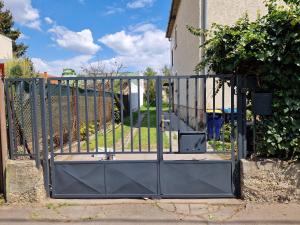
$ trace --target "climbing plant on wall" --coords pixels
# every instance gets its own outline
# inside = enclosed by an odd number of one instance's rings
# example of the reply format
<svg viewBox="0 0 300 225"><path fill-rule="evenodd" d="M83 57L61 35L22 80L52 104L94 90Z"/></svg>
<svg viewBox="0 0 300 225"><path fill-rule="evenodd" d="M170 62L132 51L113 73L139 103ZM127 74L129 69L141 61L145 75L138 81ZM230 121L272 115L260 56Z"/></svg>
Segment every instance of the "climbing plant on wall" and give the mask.
<svg viewBox="0 0 300 225"><path fill-rule="evenodd" d="M214 24L209 31L187 27L194 35L206 35L206 41L203 46L205 49L205 59L195 67L197 71L206 68L217 73L230 73L256 76L257 80L257 84L261 90L271 91L273 95L273 116L260 116L258 119L256 142L258 152L261 156L276 157L289 159L294 158L299 158L300 154L300 0L284 0L284 5L281 1L269 0L266 5L268 11L266 15L260 16L254 21L250 21L247 15L238 20L233 26Z"/></svg>

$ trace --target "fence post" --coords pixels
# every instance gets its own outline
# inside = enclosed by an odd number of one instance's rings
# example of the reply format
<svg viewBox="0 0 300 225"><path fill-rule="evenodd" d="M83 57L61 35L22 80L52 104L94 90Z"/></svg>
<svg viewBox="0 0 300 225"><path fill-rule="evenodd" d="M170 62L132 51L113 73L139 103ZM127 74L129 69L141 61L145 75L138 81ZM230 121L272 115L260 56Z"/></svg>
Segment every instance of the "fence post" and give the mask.
<svg viewBox="0 0 300 225"><path fill-rule="evenodd" d="M237 112L238 116L237 120L238 138L238 160L246 158L247 150L246 127L247 125L246 114L246 90L245 90L239 85L243 83L242 80L246 78L244 78L240 76L237 76Z"/></svg>
<svg viewBox="0 0 300 225"><path fill-rule="evenodd" d="M0 153L1 151L0 158L0 170L1 174L0 181L0 191L3 192L5 191L5 176L6 162L8 158L8 152L7 135L6 122L5 103L4 84L4 79L0 78Z"/></svg>
<svg viewBox="0 0 300 225"><path fill-rule="evenodd" d="M49 156L48 149L48 144L47 135L48 137L46 117L47 116L46 109L46 101L45 86L45 82L44 78L39 80L39 87L41 107L41 118L42 132L42 136L43 156L43 164L44 180L45 188L47 196L48 197L50 196L49 181L49 159L48 154Z"/></svg>
<svg viewBox="0 0 300 225"><path fill-rule="evenodd" d="M157 172L158 180L157 184L158 198L160 198L162 193L161 192L161 178L160 174L161 168L161 164L163 161L163 146L162 123L162 81L161 77L158 77L155 79L156 83L156 114L157 118L156 118L157 142L157 162L158 160L157 167Z"/></svg>

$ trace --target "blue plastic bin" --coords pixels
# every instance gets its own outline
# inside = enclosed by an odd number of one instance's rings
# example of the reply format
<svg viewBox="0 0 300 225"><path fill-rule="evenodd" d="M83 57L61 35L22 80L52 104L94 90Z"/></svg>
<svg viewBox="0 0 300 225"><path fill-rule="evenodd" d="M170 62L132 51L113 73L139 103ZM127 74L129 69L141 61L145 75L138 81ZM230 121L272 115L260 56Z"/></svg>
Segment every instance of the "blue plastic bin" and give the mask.
<svg viewBox="0 0 300 225"><path fill-rule="evenodd" d="M224 122L221 114L217 114L216 112L214 116L213 113L207 113L207 123L208 135L208 139L213 139L214 137L214 130L215 132L215 140L220 140L220 134L221 128Z"/></svg>

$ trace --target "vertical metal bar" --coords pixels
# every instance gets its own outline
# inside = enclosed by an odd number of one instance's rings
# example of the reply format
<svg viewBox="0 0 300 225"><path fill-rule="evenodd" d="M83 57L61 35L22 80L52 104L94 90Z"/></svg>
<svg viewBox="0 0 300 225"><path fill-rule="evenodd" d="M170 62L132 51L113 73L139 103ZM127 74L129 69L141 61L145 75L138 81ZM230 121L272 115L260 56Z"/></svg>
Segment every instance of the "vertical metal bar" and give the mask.
<svg viewBox="0 0 300 225"><path fill-rule="evenodd" d="M156 112L157 116L156 120L157 140L157 163L158 161L157 169L158 177L157 181L158 187L157 185L158 195L161 195L161 178L160 174L161 170L160 168L161 164L163 161L163 138L161 126L162 120L162 94L161 81L161 77L158 77L156 80L156 92L157 90L156 99L156 103L157 101L156 108Z"/></svg>
<svg viewBox="0 0 300 225"><path fill-rule="evenodd" d="M55 191L55 181L54 176L55 171L54 166L54 150L53 131L53 127L52 110L52 88L50 80L47 81L48 97L48 102L49 120L49 129L50 143L49 141L50 147L50 152L51 156L50 160L51 170L51 184L53 188L51 192L52 192L53 195Z"/></svg>
<svg viewBox="0 0 300 225"><path fill-rule="evenodd" d="M72 151L72 133L71 122L71 118L70 101L70 83L68 79L67 82L67 114L68 130L68 134L69 138L68 138L69 150L70 154Z"/></svg>
<svg viewBox="0 0 300 225"><path fill-rule="evenodd" d="M215 119L215 108L216 110L215 105L216 104L215 101L216 96L215 85L215 75L213 78L213 149L215 152L216 148L215 150L216 144L216 137L215 132L216 134Z"/></svg>
<svg viewBox="0 0 300 225"><path fill-rule="evenodd" d="M207 141L208 139L208 131L207 116L207 92L206 94L207 90L206 86L207 84L207 79L206 75L203 79L203 103L204 107L203 112L203 118L205 126L205 129L204 127L207 137Z"/></svg>
<svg viewBox="0 0 300 225"><path fill-rule="evenodd" d="M177 84L178 88L177 86L177 100L178 98L177 103L178 101L177 112L178 110L177 117L178 117L177 120L177 128L179 133L180 131L180 119L181 121L180 114L180 103L181 105L180 100L180 78L177 78L177 82L178 80Z"/></svg>
<svg viewBox="0 0 300 225"><path fill-rule="evenodd" d="M231 110L230 114L231 122L230 120L231 126L231 155L232 159L235 159L235 142L234 125L234 96L235 92L234 91L234 77L232 77L231 80Z"/></svg>
<svg viewBox="0 0 300 225"><path fill-rule="evenodd" d="M186 81L186 120L188 127L189 125L189 78L187 78Z"/></svg>
<svg viewBox="0 0 300 225"><path fill-rule="evenodd" d="M123 80L121 77L120 82L120 97L121 113L121 136L122 148L122 152L124 152L124 107L123 92Z"/></svg>
<svg viewBox="0 0 300 225"><path fill-rule="evenodd" d="M44 79L40 79L39 82L40 93L41 111L41 117L42 133L43 153L43 164L44 178L46 194L49 198L50 195L49 184L49 166L48 155L49 155L48 148L47 131L46 112L46 102L45 87L45 83Z"/></svg>
<svg viewBox="0 0 300 225"><path fill-rule="evenodd" d="M234 108L235 106L234 101L235 97L235 93L234 86L235 88L234 82L234 78L232 75L230 83L231 87L231 117L231 133L230 137L231 141L231 153L232 171L232 177L234 176L235 168L235 138L234 131L235 133L234 122ZM232 189L234 193L234 185L232 181Z"/></svg>
<svg viewBox="0 0 300 225"><path fill-rule="evenodd" d="M171 107L172 103L171 96L171 78L169 78L168 82L169 80L169 152L172 152L172 138L171 123Z"/></svg>
<svg viewBox="0 0 300 225"><path fill-rule="evenodd" d="M195 127L197 131L199 130L199 126L198 115L198 79L196 76L195 81L195 119L196 123Z"/></svg>
<svg viewBox="0 0 300 225"><path fill-rule="evenodd" d="M94 95L94 119L95 135L95 141L96 149L96 153L98 153L98 115L97 117L98 113L97 101L96 88L96 79L93 79L93 83Z"/></svg>
<svg viewBox="0 0 300 225"><path fill-rule="evenodd" d="M10 95L11 109L11 113L12 121L11 119L12 124L12 128L13 144L14 154L18 155L17 148L17 143L16 139L17 139L16 129L17 131L16 126L16 122L17 122L16 118L15 109L14 94L13 85L11 85L10 88Z"/></svg>
<svg viewBox="0 0 300 225"><path fill-rule="evenodd" d="M162 89L161 84L162 86L162 81L161 77L158 77L156 81L157 99L157 129L157 147L158 151L157 152L158 156L158 160L163 160L163 140L162 129L161 124L162 126Z"/></svg>
<svg viewBox="0 0 300 225"><path fill-rule="evenodd" d="M49 121L49 129L50 143L49 141L50 145L50 150L52 154L53 151L53 147L54 149L53 142L53 128L52 111L52 89L50 80L48 80L47 83L48 105Z"/></svg>
<svg viewBox="0 0 300 225"><path fill-rule="evenodd" d="M63 153L63 126L62 122L63 124L62 117L62 101L61 103L62 93L61 80L58 81L59 89L59 125L60 141L60 145L61 153Z"/></svg>
<svg viewBox="0 0 300 225"><path fill-rule="evenodd" d="M137 79L138 85L138 130L139 146L139 152L141 152L141 122L143 121L140 121L141 117L140 112L140 79Z"/></svg>
<svg viewBox="0 0 300 225"><path fill-rule="evenodd" d="M246 97L244 92L239 86L238 88L238 98L237 102L238 118L238 154L239 160L245 158L246 156L246 114ZM242 79L244 78L238 77L238 79ZM242 82L238 82L236 83L240 83Z"/></svg>
<svg viewBox="0 0 300 225"><path fill-rule="evenodd" d="M222 118L223 122L222 127L222 151L225 151L225 146L224 131L225 127L224 129L225 114L224 109L225 105L224 107L225 103L225 84L226 84L224 80L224 78L222 78Z"/></svg>
<svg viewBox="0 0 300 225"><path fill-rule="evenodd" d="M40 168L40 157L39 140L38 133L37 116L37 103L36 86L36 81L38 81L34 79L33 82L33 116L34 135L34 139L35 149L36 150L35 154L36 158L36 162L37 168Z"/></svg>
<svg viewBox="0 0 300 225"><path fill-rule="evenodd" d="M102 95L103 99L103 107L102 105L103 111L103 123L104 139L104 145L105 153L107 153L107 143L106 128L106 98L105 85L105 81L106 80L102 79L102 87L103 97Z"/></svg>
<svg viewBox="0 0 300 225"><path fill-rule="evenodd" d="M77 150L79 154L80 151L80 137L81 139L80 134L80 119L79 102L79 82L77 79L76 84L76 99L75 97L76 105L76 121L77 119L76 123L77 140Z"/></svg>
<svg viewBox="0 0 300 225"><path fill-rule="evenodd" d="M132 106L132 100L131 85L131 79L129 79L129 92L130 102L129 100L130 104L129 103L130 107L129 105L130 109L130 134L131 148L131 152L133 152L133 121Z"/></svg>
<svg viewBox="0 0 300 225"><path fill-rule="evenodd" d="M24 110L22 109L26 108L24 106L24 81L22 80L20 84L20 97L21 111L20 109L21 113L21 124L22 140L23 150L23 154L26 154L25 143L26 145L25 140L25 135L24 130L25 132L24 125L25 125L24 120Z"/></svg>
<svg viewBox="0 0 300 225"><path fill-rule="evenodd" d="M12 120L11 116L12 116L11 110L10 97L10 93L9 89L10 83L9 81L5 81L5 91L6 101L8 117L8 121L9 137L9 143L10 157L11 159L15 159L14 150L14 140L13 133Z"/></svg>
<svg viewBox="0 0 300 225"><path fill-rule="evenodd" d="M33 89L32 85L33 87L33 79L30 80L29 88L30 98L29 97L30 101L30 119L32 124L31 129L31 140L32 146L31 153L35 159L35 152L36 152L35 148L35 144L34 129L34 102Z"/></svg>
<svg viewBox="0 0 300 225"><path fill-rule="evenodd" d="M115 116L114 107L115 103L114 98L115 97L114 92L114 81L115 80L111 79L111 90L112 106L112 124L113 140L113 150L114 154L116 150L115 135Z"/></svg>
<svg viewBox="0 0 300 225"><path fill-rule="evenodd" d="M256 115L257 114L253 113L253 118L254 116L253 122L254 120L253 125L253 152L255 158L256 156L256 123L257 123L256 119Z"/></svg>
<svg viewBox="0 0 300 225"><path fill-rule="evenodd" d="M149 77L147 80L147 128L148 138L147 136L148 144L148 152L150 152L151 151L150 146L151 148L150 135L150 82L152 82L152 81Z"/></svg>
<svg viewBox="0 0 300 225"><path fill-rule="evenodd" d="M85 123L86 127L86 140L87 150L88 154L90 152L89 139L89 116L88 118L89 110L88 98L87 87L87 81L85 78L84 82L85 96L85 119L86 125Z"/></svg>

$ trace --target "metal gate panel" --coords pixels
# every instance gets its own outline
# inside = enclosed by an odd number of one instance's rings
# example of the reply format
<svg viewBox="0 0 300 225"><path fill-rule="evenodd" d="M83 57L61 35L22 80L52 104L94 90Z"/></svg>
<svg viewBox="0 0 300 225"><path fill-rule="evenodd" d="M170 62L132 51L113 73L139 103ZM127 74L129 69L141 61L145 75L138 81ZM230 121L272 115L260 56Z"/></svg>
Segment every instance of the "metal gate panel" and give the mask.
<svg viewBox="0 0 300 225"><path fill-rule="evenodd" d="M71 197L75 197L79 198L84 197L92 197L105 194L104 169L104 165L100 163L90 163L80 162L76 163L70 162L54 162L54 176L52 177L53 181L53 197L62 197L66 198Z"/></svg>
<svg viewBox="0 0 300 225"><path fill-rule="evenodd" d="M145 162L121 162L109 164L106 164L105 171L106 177L106 181L107 195L117 195L121 196L124 195L138 196L140 195L145 197L150 196L157 195L157 180L158 180L157 162L149 163Z"/></svg>
<svg viewBox="0 0 300 225"><path fill-rule="evenodd" d="M169 197L216 197L233 197L232 186L232 168L231 161L165 161L161 163L160 179L161 183L161 188L162 196Z"/></svg>
<svg viewBox="0 0 300 225"><path fill-rule="evenodd" d="M148 162L146 161L141 162L133 161L129 162L125 161L111 161L79 162L61 162L54 162L54 169L52 178L53 180L52 185L53 183L52 197L57 198L95 198L134 197L132 198L141 197L147 197L156 196L158 193L158 169L156 160Z"/></svg>

